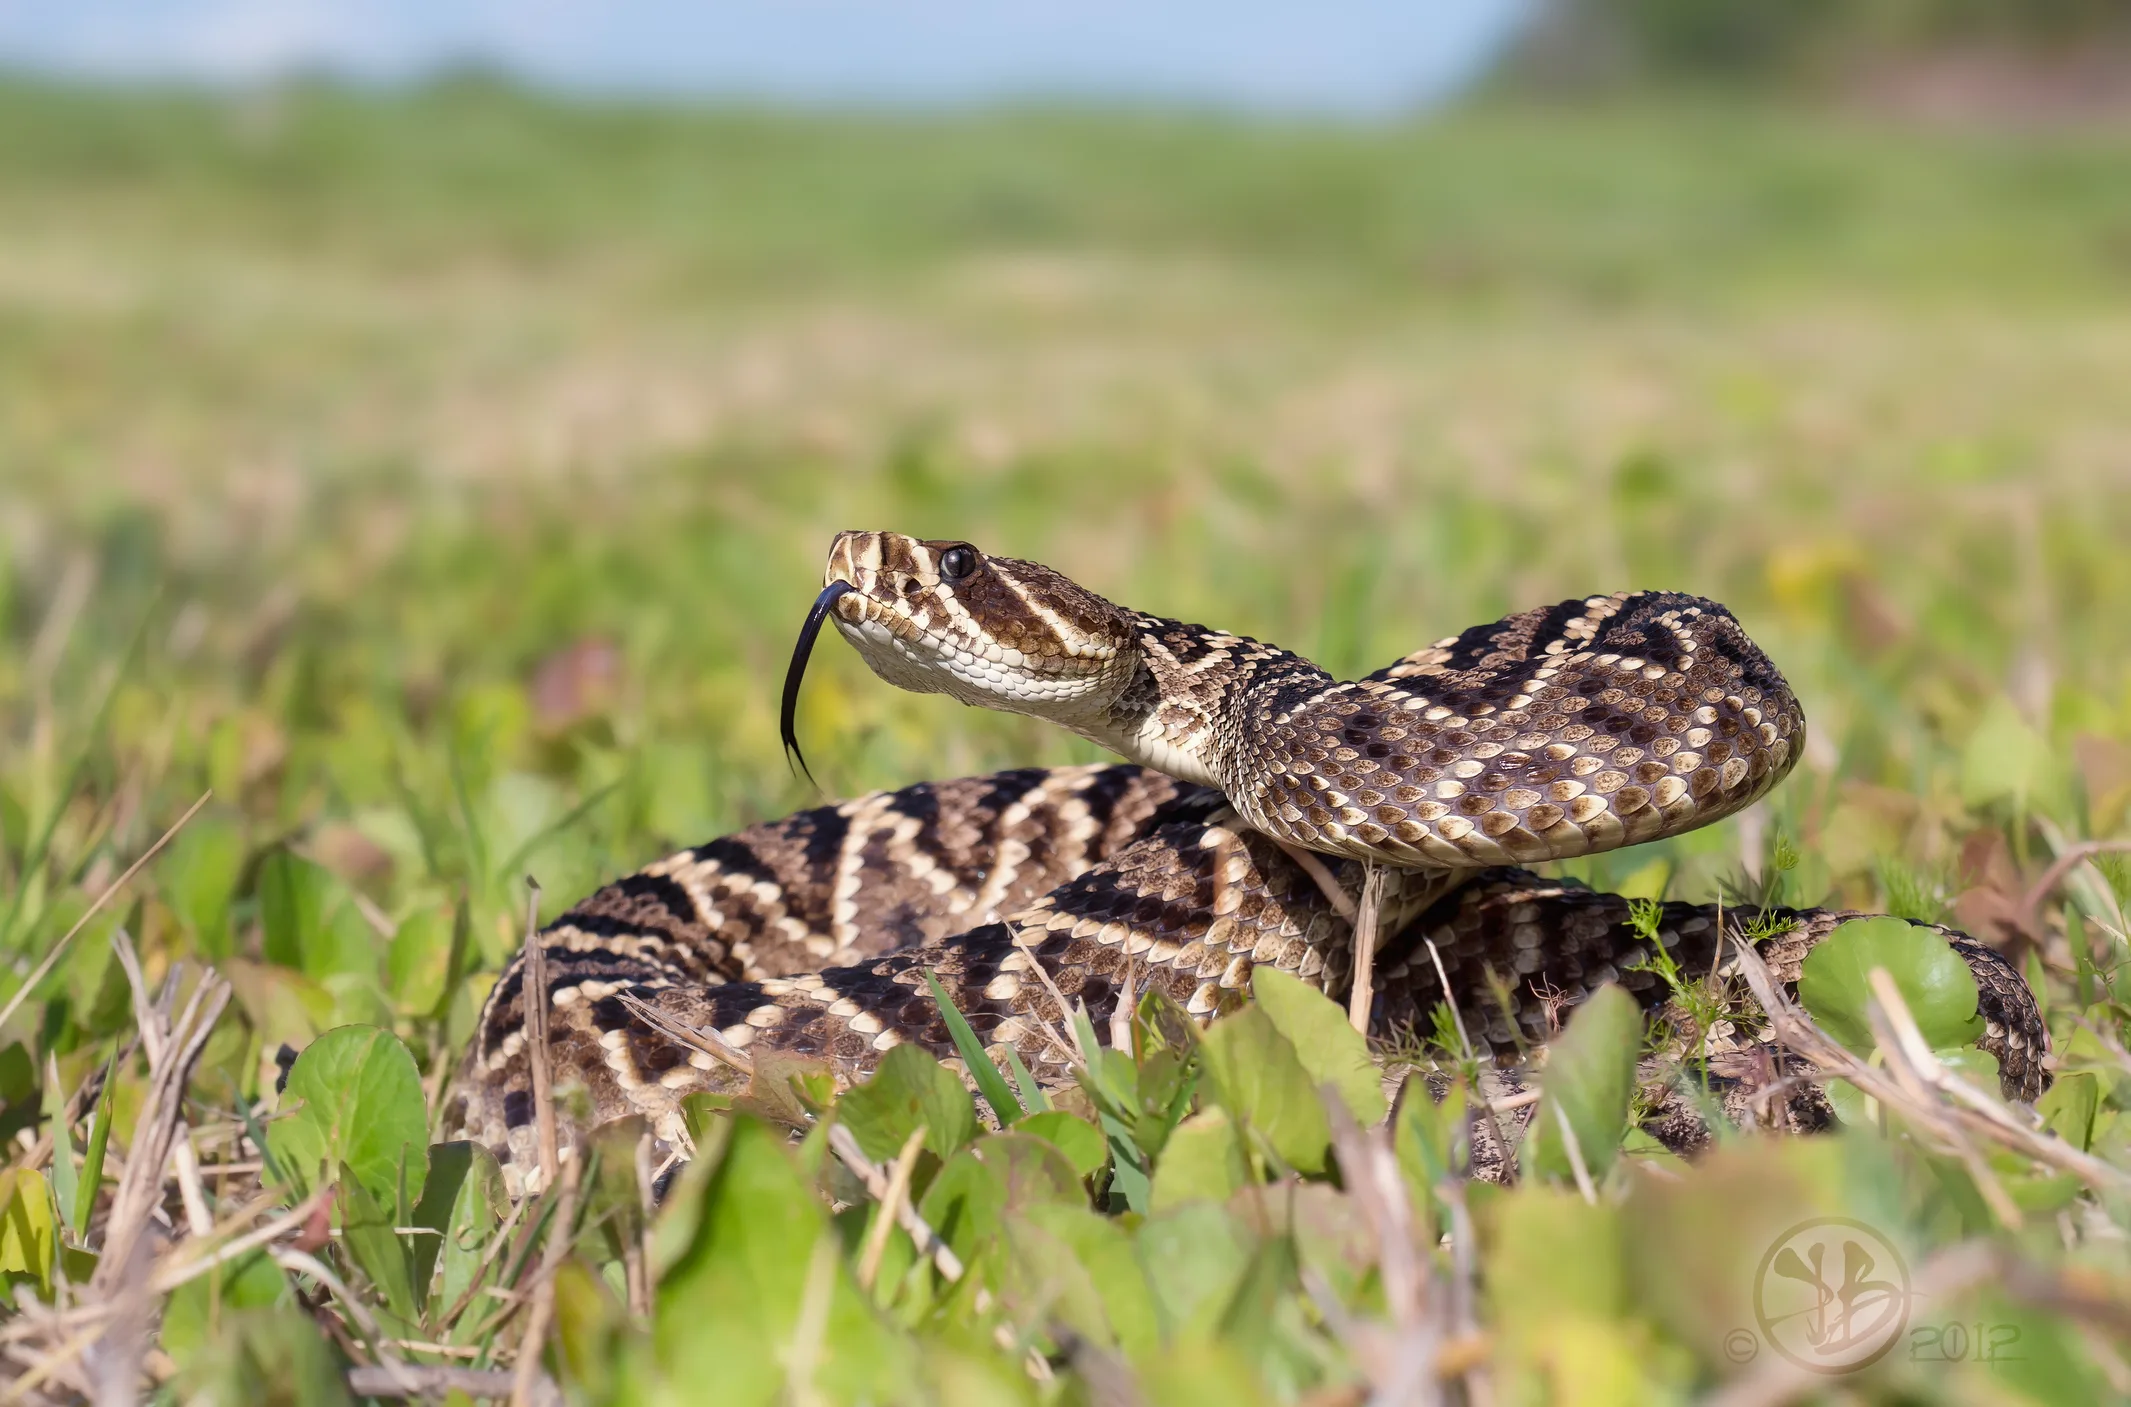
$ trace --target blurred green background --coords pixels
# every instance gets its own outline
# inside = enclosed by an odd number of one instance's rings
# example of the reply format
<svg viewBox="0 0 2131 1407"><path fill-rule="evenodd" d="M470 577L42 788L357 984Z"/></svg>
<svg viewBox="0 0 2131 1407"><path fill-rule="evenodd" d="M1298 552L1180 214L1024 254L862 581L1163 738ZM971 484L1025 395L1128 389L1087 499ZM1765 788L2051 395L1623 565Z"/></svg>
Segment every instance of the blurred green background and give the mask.
<svg viewBox="0 0 2131 1407"><path fill-rule="evenodd" d="M1 1037L70 1052L128 1018L102 930L125 921L155 970L196 952L236 973L245 1014L214 1059L250 1089L276 1046L342 1022L455 1012L434 1038L461 1037L483 979L450 986L449 931L462 903L481 968L513 944L529 871L549 913L662 852L813 801L779 755L773 713L783 663L834 529L892 527L1046 561L1120 602L1267 637L1351 673L1508 610L1627 587L1692 590L1729 603L1797 686L1813 728L1803 766L1762 811L1674 842L1572 867L1606 886L1703 899L1754 870L1777 834L1801 843L1791 896L1960 915L1963 895L2081 835L2121 832L2131 788L2131 127L1999 93L1918 107L1899 83L1832 82L1814 45L1748 44L1743 65L1667 40L1678 6L1580 6L1634 62L1561 66L1558 30L1541 30L1473 100L1422 117L1360 124L1066 106L844 114L549 99L476 77L379 92L306 82L224 94L6 82L0 104L0 994L197 795L215 794L139 891L105 913ZM830 647L811 675L800 726L831 794L1094 753L1046 727L891 691ZM288 904L316 905L335 941L290 949L276 935Z"/></svg>

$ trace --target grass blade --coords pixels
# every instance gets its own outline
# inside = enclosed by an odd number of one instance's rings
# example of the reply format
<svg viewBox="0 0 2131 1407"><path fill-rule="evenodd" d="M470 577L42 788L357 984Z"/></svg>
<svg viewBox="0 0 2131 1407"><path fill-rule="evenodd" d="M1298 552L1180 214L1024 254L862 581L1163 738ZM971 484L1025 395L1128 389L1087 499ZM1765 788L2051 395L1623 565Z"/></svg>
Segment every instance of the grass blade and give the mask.
<svg viewBox="0 0 2131 1407"><path fill-rule="evenodd" d="M927 968L923 976L951 1034L955 1047L974 1079L980 1093L992 1108L1002 1127L1009 1126L1026 1112L1015 1096L1005 1077L990 1058L968 1022L934 974Z"/></svg>
<svg viewBox="0 0 2131 1407"><path fill-rule="evenodd" d="M1018 1052L1009 1047L1007 1053L1007 1061L1023 1106L1030 1113L1045 1112L1052 1108L1041 1087L1027 1069Z"/></svg>
<svg viewBox="0 0 2131 1407"><path fill-rule="evenodd" d="M539 831L521 843L497 873L507 877L520 871L533 854L579 821L595 807L617 791L622 783L615 781L596 789L555 822Z"/></svg>
<svg viewBox="0 0 2131 1407"><path fill-rule="evenodd" d="M82 1168L71 1209L71 1225L77 1237L84 1236L93 1210L101 1180L111 1122L118 1056L115 1051L106 1068L103 1084L91 1124Z"/></svg>
<svg viewBox="0 0 2131 1407"><path fill-rule="evenodd" d="M52 1132L51 1184L59 1207L63 1213L71 1210L77 1199L77 1173L71 1136L66 1115L68 1101L60 1079L55 1059L48 1053L43 1099Z"/></svg>

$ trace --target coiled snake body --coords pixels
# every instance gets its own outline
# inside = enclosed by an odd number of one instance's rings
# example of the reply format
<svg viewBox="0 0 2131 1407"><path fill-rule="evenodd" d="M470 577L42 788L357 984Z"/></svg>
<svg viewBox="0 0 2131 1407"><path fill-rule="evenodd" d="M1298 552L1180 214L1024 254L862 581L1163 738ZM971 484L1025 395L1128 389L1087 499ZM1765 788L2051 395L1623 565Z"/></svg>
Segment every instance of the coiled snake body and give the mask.
<svg viewBox="0 0 2131 1407"><path fill-rule="evenodd" d="M890 683L1050 719L1133 760L1120 765L1018 770L873 794L766 823L662 860L595 893L543 932L555 1079L584 1085L596 1121L638 1112L662 1139L679 1143L684 1096L747 1083L717 1050L813 1056L850 1081L906 1039L951 1059L954 1048L922 977L933 971L984 1040L1013 1047L1040 1080L1069 1078L1060 997L1104 1021L1120 990L1159 987L1202 1020L1244 1000L1253 967L1268 963L1342 996L1352 979L1351 907L1326 892L1357 893L1365 864L1387 866L1371 1035L1423 1028L1446 996L1460 1006L1476 1044L1504 1053L1546 1039L1561 1008L1611 980L1654 1005L1667 997L1623 901L1511 867L1669 836L1739 810L1785 775L1803 742L1804 719L1781 676L1722 606L1670 592L1591 597L1477 627L1346 684L1284 650L1241 637L1123 610L1040 565L890 534L840 534L786 690L786 721L813 632L829 618ZM457 1087L459 1128L497 1151L520 1187L537 1165L519 962L492 989ZM1948 933L1977 976L1987 1035L2009 1095L2039 1095L2046 1041L2034 996L2004 959L1972 938ZM1656 936L1685 968L1708 971L1721 946L1717 908L1666 904ZM1784 911L1764 954L1783 981L1845 914Z"/></svg>

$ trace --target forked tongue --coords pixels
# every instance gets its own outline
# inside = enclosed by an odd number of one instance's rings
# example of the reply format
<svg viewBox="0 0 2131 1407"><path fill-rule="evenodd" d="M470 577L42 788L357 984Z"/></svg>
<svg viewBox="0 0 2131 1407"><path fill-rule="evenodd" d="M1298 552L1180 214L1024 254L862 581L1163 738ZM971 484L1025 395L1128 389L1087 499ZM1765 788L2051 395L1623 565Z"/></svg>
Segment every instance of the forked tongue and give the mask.
<svg viewBox="0 0 2131 1407"><path fill-rule="evenodd" d="M830 584L822 590L809 611L796 641L783 687L780 717L780 733L789 762L796 762L797 769L818 788L805 761L796 736L796 710L801 684L810 655L823 623L837 600L856 588L841 581Z"/></svg>

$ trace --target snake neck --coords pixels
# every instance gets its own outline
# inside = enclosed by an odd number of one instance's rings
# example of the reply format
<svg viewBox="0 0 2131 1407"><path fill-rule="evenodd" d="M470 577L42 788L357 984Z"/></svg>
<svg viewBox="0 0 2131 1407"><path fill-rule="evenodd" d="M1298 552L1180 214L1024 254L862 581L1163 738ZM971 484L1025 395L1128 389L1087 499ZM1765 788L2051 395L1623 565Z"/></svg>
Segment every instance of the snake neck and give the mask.
<svg viewBox="0 0 2131 1407"><path fill-rule="evenodd" d="M1299 655L1250 638L1161 617L1136 614L1134 624L1137 666L1126 686L1098 713L1075 731L1134 762L1226 793L1246 821L1262 828L1267 818L1255 813L1247 780L1254 739L1281 715L1283 702L1320 696L1335 683L1330 675Z"/></svg>

